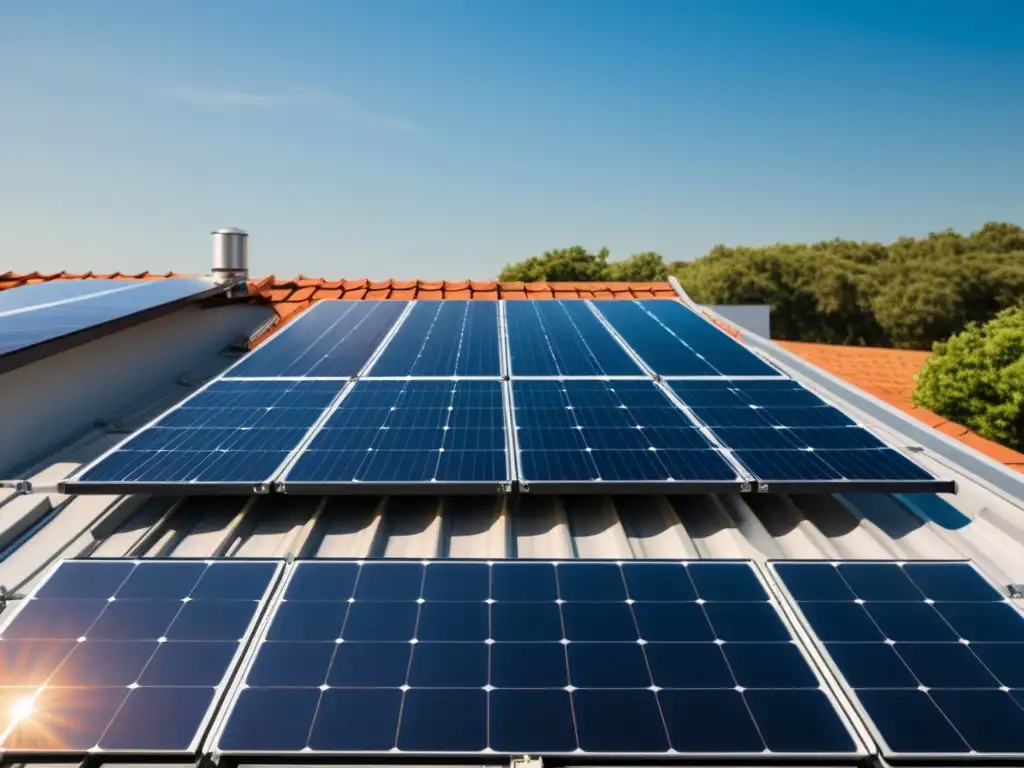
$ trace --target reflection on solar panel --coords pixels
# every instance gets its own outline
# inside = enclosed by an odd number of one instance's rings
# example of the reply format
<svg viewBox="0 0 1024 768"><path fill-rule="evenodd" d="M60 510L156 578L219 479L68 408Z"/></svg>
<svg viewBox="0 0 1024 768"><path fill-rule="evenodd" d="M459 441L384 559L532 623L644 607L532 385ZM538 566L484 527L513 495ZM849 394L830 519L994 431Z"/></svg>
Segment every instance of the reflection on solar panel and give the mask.
<svg viewBox="0 0 1024 768"><path fill-rule="evenodd" d="M226 377L351 377L359 373L407 307L408 301L324 301L316 304L227 372Z"/></svg>
<svg viewBox="0 0 1024 768"><path fill-rule="evenodd" d="M862 752L748 563L662 563L565 562L377 561L364 564L323 560L299 562L245 673L245 685L228 708L215 748L226 755L294 754L371 755L396 751L417 754L533 754L733 755L770 759L788 755L854 756Z"/></svg>
<svg viewBox="0 0 1024 768"><path fill-rule="evenodd" d="M771 565L817 639L867 715L887 758L1007 757L1021 764L1024 752L1024 614L980 575L968 562L879 563L812 563L776 562Z"/></svg>
<svg viewBox="0 0 1024 768"><path fill-rule="evenodd" d="M369 372L368 376L501 376L499 342L498 301L465 301L449 300L445 301L417 301L399 328Z"/></svg>
<svg viewBox="0 0 1024 768"><path fill-rule="evenodd" d="M630 380L607 381L591 380L515 380L512 384L521 481L540 491L548 483L559 489L578 483L595 491L607 491L606 482L644 483L677 486L681 483L717 483L737 491L741 481L735 468L730 465L694 424L653 382Z"/></svg>
<svg viewBox="0 0 1024 768"><path fill-rule="evenodd" d="M648 367L661 376L765 376L780 375L778 371L767 364L749 350L678 302L661 300L638 301L600 300L592 302L629 346L633 348Z"/></svg>
<svg viewBox="0 0 1024 768"><path fill-rule="evenodd" d="M672 381L668 384L699 420L709 427L722 445L732 450L734 457L743 464L760 480L771 485L795 483L810 486L815 483L885 485L908 489L916 483L935 485L938 481L930 474L895 450L887 446L836 408L826 403L796 382L788 379L716 380Z"/></svg>
<svg viewBox="0 0 1024 768"><path fill-rule="evenodd" d="M34 754L83 755L87 752L122 753L194 753L258 615L281 566L273 562L129 561L64 561L3 627L0 647L0 747L4 761Z"/></svg>
<svg viewBox="0 0 1024 768"><path fill-rule="evenodd" d="M188 299L196 299L222 291L222 287L204 279L180 279L130 282L115 280L64 281L29 285L0 292L0 355L7 355L162 307Z"/></svg>
<svg viewBox="0 0 1024 768"><path fill-rule="evenodd" d="M142 485L193 484L208 491L212 486L235 487L238 492L251 492L254 486L266 484L342 389L343 381L238 381L221 379L213 383L165 414L149 427L138 432L66 484L67 490L114 489L125 486L138 492Z"/></svg>
<svg viewBox="0 0 1024 768"><path fill-rule="evenodd" d="M568 301L520 302L507 302L505 306L508 341L511 361L511 375L516 376L551 376L640 375L644 373L584 301L572 300Z"/></svg>
<svg viewBox="0 0 1024 768"><path fill-rule="evenodd" d="M289 491L313 490L334 484L493 484L510 482L501 384L497 381L460 380L456 381L382 381L362 380L353 386L284 475L283 486Z"/></svg>

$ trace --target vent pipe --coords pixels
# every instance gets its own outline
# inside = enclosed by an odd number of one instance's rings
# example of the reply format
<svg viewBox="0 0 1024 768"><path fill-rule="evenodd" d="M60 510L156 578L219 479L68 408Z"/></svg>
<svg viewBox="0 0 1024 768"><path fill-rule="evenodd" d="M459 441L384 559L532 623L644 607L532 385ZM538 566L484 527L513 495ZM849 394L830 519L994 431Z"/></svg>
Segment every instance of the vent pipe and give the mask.
<svg viewBox="0 0 1024 768"><path fill-rule="evenodd" d="M235 228L221 228L213 231L213 262L212 275L218 283L230 283L248 279L248 233L243 230Z"/></svg>

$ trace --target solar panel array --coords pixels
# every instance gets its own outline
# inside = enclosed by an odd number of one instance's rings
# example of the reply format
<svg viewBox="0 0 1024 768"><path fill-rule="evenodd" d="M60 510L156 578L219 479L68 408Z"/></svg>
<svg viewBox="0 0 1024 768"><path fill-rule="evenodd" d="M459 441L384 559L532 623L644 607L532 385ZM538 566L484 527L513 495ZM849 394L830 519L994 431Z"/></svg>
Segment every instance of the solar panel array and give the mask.
<svg viewBox="0 0 1024 768"><path fill-rule="evenodd" d="M728 755L752 759L835 756L854 758L863 752L748 562L612 562L306 561L295 564L282 597L244 672L245 678L212 741L222 755L318 758L329 755L418 755L545 754L667 756Z"/></svg>
<svg viewBox="0 0 1024 768"><path fill-rule="evenodd" d="M58 281L27 285L0 292L0 358L166 305L210 295L224 289L206 280L186 278L173 278L150 281L129 281L100 279L75 281Z"/></svg>
<svg viewBox="0 0 1024 768"><path fill-rule="evenodd" d="M0 756L7 761L19 755L150 754L193 754L197 748L281 568L276 562L130 561L87 560L62 562L38 590L25 601L0 632Z"/></svg>
<svg viewBox="0 0 1024 768"><path fill-rule="evenodd" d="M771 565L824 652L865 714L886 756L895 759L950 757L959 759L1003 757L1021 763L1024 753L1024 613L994 587L969 563L782 562Z"/></svg>
<svg viewBox="0 0 1024 768"><path fill-rule="evenodd" d="M59 562L26 597L7 607L0 628L0 761L9 762L98 759L191 761L205 753L237 763L270 759L310 762L332 758L503 758L524 754L600 761L615 757L686 761L853 765L877 751L889 762L1024 763L1024 612L967 562L770 561L765 578L752 561L301 560L84 559Z"/></svg>
<svg viewBox="0 0 1024 768"><path fill-rule="evenodd" d="M769 491L830 492L841 490L951 491L955 486L932 475L681 304L669 301L573 301L535 302L459 301L319 302L211 384L62 484L67 492L157 491L190 488L308 493L411 492L431 488L446 492L530 490L541 492Z"/></svg>

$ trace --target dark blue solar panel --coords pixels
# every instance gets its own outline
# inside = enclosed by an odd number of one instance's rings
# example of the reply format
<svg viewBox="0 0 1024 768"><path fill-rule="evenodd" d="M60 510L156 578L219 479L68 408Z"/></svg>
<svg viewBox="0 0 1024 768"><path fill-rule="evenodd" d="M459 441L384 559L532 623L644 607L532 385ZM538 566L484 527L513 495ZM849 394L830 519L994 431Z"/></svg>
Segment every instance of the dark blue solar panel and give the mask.
<svg viewBox="0 0 1024 768"><path fill-rule="evenodd" d="M626 342L655 373L664 376L707 376L711 375L742 376L758 375L763 376L779 375L777 371L740 344L678 302L661 300L640 301L600 300L593 303Z"/></svg>
<svg viewBox="0 0 1024 768"><path fill-rule="evenodd" d="M212 282L196 279L167 279L163 280L131 282L108 280L65 281L24 286L0 293L0 355L9 353L191 297L217 292L218 288Z"/></svg>
<svg viewBox="0 0 1024 768"><path fill-rule="evenodd" d="M857 753L859 749L748 562L533 562L299 561L238 694L216 739L218 750L228 754L313 752L338 755L401 752L420 754L664 754L669 753L765 756ZM313 626L296 617L294 607L327 617Z"/></svg>
<svg viewBox="0 0 1024 768"><path fill-rule="evenodd" d="M677 408L653 382L628 380L612 381L518 381L513 381L520 477L527 482L650 481L727 481L736 479L736 472L710 444L683 411Z"/></svg>
<svg viewBox="0 0 1024 768"><path fill-rule="evenodd" d="M1024 676L1020 660L1024 657L1024 614L967 562L878 563L774 562L772 566L798 606L808 624L873 723L888 756L923 757L935 754L1024 757Z"/></svg>
<svg viewBox="0 0 1024 768"><path fill-rule="evenodd" d="M692 411L754 476L764 482L815 481L833 482L856 481L901 482L934 480L933 476L898 452L886 446L863 427L858 426L847 416L794 381L787 379L759 380L705 380L668 382L673 390Z"/></svg>
<svg viewBox="0 0 1024 768"><path fill-rule="evenodd" d="M164 415L153 425L138 432L115 451L85 470L73 483L133 484L138 483L234 483L255 484L267 482L341 390L344 383L327 381L244 381L220 380Z"/></svg>
<svg viewBox="0 0 1024 768"><path fill-rule="evenodd" d="M497 381L361 381L347 394L285 476L284 485L315 483L413 483L446 482L501 483L509 480L501 383Z"/></svg>
<svg viewBox="0 0 1024 768"><path fill-rule="evenodd" d="M90 750L112 753L191 753L196 750L228 676L237 661L281 566L273 562L131 561L63 561L3 628L0 646L0 744L7 758L20 754L83 754Z"/></svg>
<svg viewBox="0 0 1024 768"><path fill-rule="evenodd" d="M227 372L230 377L272 377L295 376L322 377L347 377L357 375L374 353L406 308L408 301L320 301Z"/></svg>
<svg viewBox="0 0 1024 768"><path fill-rule="evenodd" d="M498 301L467 301L447 300L443 301L417 301L397 332L369 372L368 376L499 376L501 372L499 346Z"/></svg>
<svg viewBox="0 0 1024 768"><path fill-rule="evenodd" d="M583 300L563 301L525 302L507 302L505 306L508 341L511 361L511 375L516 376L552 376L639 375L644 373Z"/></svg>

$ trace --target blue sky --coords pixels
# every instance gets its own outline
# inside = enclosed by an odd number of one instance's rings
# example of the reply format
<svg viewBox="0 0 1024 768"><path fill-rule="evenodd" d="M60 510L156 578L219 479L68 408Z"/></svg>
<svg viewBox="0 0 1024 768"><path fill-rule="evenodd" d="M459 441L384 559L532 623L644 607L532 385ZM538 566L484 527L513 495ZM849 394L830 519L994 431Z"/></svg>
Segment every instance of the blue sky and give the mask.
<svg viewBox="0 0 1024 768"><path fill-rule="evenodd" d="M673 259L697 257L717 242L751 245L832 238L886 240L950 227L971 231L987 220L1024 220L1024 2L921 0L717 0L453 0L345 2L43 0L0 5L0 270L204 270L209 266L211 228L236 225L250 230L253 274L444 278L493 278L505 263L563 245L608 246L615 257L654 249Z"/></svg>

